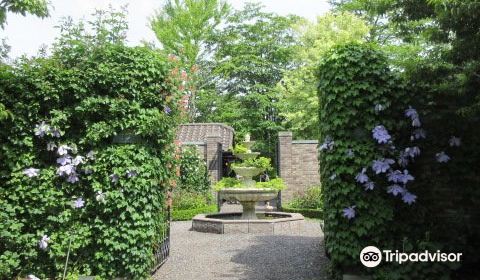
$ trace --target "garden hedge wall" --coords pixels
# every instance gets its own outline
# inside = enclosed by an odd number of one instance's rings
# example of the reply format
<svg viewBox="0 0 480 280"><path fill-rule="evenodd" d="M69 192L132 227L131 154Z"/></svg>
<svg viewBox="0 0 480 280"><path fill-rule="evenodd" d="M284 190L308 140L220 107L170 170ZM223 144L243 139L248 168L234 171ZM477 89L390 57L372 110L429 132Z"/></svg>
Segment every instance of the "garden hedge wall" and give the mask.
<svg viewBox="0 0 480 280"><path fill-rule="evenodd" d="M321 209L315 209L299 208L295 208L286 206L282 206L282 210L283 212L292 213L299 213L306 217L320 219L324 218L323 217L323 210Z"/></svg>
<svg viewBox="0 0 480 280"><path fill-rule="evenodd" d="M213 213L217 212L217 206L215 205L208 205L202 207L190 209L173 209L172 214L172 220L175 221L185 221L190 220L195 216L198 214L204 214Z"/></svg>
<svg viewBox="0 0 480 280"><path fill-rule="evenodd" d="M166 192L175 173L175 129L179 120L177 77L166 57L148 48L108 44L92 47L79 44L69 48L57 50L51 57L24 59L12 66L2 65L0 71L0 101L14 116L0 121L0 221L0 279L7 279L33 274L42 279L61 277L69 248L68 273L79 273L83 275L98 275L108 279L123 277L130 279L145 279L153 266L154 258L153 251L162 235ZM116 134L133 135L134 143L113 143Z"/></svg>
<svg viewBox="0 0 480 280"><path fill-rule="evenodd" d="M420 85L408 83L390 68L387 57L375 46L366 44L349 44L335 47L319 63L319 83L320 153L319 157L323 191L326 248L335 272L347 272L351 271L373 275L375 279L447 279L454 274L459 265L455 263L405 263L401 265L385 262L376 268L368 269L360 264L359 253L364 247L373 245L381 249L399 250L409 252L437 251L448 252L469 252L467 240L475 242L471 225L475 225L472 215L465 211L471 208L479 192L470 192L470 185L478 179L470 166L469 177L453 180L459 174L455 170L465 159L463 139L469 142L477 139L471 134L458 130L459 125L450 125L455 118L439 106L441 98L433 96ZM447 209L453 210L457 217L468 224L454 226L438 215ZM465 206L444 203L453 200L466 202ZM472 195L469 201L465 195L467 190ZM478 149L471 149L472 155L478 154Z"/></svg>

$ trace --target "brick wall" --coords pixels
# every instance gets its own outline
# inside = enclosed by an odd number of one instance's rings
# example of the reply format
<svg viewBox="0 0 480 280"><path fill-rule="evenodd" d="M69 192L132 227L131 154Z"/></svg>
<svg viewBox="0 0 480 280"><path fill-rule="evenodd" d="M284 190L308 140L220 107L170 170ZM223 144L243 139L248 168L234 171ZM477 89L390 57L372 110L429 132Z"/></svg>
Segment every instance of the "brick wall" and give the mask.
<svg viewBox="0 0 480 280"><path fill-rule="evenodd" d="M287 189L282 192L282 203L290 201L295 193L303 193L307 187L314 185L318 185L320 182L318 158L318 141L314 140L301 140L293 141L293 137L292 132L279 132L278 139L277 159L279 176L284 180L287 185Z"/></svg>

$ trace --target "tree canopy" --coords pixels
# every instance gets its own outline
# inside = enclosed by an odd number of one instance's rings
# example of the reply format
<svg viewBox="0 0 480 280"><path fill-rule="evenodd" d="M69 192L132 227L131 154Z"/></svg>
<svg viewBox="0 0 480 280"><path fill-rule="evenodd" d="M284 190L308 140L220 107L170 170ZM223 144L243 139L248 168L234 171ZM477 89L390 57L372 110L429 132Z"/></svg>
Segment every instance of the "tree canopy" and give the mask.
<svg viewBox="0 0 480 280"><path fill-rule="evenodd" d="M317 79L315 74L317 64L320 59L329 49L338 44L342 44L350 42L360 42L365 40L369 30L369 26L361 19L350 13L344 13L332 14L331 13L317 17L316 23L303 20L296 25L296 29L299 35L299 45L295 48L295 52L292 58L298 66L284 73L282 80L277 85L277 89L282 95L280 101L281 114L285 119L285 124L287 128L292 130L296 136L305 139L314 139L318 138L318 116Z"/></svg>
<svg viewBox="0 0 480 280"><path fill-rule="evenodd" d="M213 34L218 26L225 18L228 14L230 9L229 5L225 2L221 0L168 0L156 13L150 20L152 30L154 31L157 38L165 50L180 57L182 61L188 68L197 63L199 59L204 59L205 52L205 43Z"/></svg>

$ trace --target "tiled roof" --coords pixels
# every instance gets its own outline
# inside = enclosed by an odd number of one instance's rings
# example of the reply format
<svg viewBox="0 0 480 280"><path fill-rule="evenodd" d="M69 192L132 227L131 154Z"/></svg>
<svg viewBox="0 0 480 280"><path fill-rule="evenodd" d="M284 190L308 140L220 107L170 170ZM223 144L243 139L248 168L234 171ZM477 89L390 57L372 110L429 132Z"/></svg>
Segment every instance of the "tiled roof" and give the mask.
<svg viewBox="0 0 480 280"><path fill-rule="evenodd" d="M226 151L232 147L233 143L234 129L231 127L221 123L187 123L179 126L177 133L177 140L179 140L183 143L188 142L206 142L207 136L212 135L219 135L221 138L222 146L222 150Z"/></svg>

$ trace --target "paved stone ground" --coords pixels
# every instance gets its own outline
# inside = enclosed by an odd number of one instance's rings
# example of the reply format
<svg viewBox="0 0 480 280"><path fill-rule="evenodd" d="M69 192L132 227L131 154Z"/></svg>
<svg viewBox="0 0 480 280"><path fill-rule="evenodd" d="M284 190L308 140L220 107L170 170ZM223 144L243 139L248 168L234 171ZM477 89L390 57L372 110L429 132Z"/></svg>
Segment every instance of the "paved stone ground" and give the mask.
<svg viewBox="0 0 480 280"><path fill-rule="evenodd" d="M302 234L298 235L235 234L215 234L190 231L191 221L187 222L173 222L171 234L171 254L169 259L156 273L153 278L157 280L212 280L216 279L243 280L309 280L326 279L326 272L327 260L324 254L323 241L323 235L317 221L306 221Z"/></svg>

